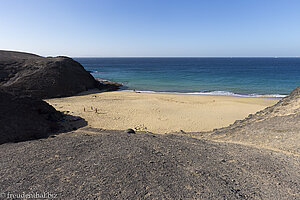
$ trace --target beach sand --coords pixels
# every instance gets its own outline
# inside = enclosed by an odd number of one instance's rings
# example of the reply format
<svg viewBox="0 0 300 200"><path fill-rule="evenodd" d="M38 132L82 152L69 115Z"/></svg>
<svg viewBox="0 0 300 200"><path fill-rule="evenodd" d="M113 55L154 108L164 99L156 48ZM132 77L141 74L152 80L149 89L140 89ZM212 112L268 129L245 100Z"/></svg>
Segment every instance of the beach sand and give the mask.
<svg viewBox="0 0 300 200"><path fill-rule="evenodd" d="M94 128L100 128L108 130L122 130L130 128L137 130L153 132L154 133L167 133L184 131L185 132L208 131L227 126L237 120L243 119L249 115L254 113L267 107L275 104L278 100L274 99L254 98L249 98L222 96L191 95L175 94L141 93L126 91L100 92L95 91L90 91L76 96L63 98L47 99L46 101L60 111L63 111L75 116L79 116L83 118L88 122L88 126Z"/></svg>

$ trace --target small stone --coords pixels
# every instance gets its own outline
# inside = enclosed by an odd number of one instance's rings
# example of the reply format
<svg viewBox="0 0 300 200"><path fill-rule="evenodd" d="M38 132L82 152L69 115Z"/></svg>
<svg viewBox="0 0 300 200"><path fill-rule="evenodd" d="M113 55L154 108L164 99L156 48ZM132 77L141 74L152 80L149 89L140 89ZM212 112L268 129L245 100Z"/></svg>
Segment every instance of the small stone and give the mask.
<svg viewBox="0 0 300 200"><path fill-rule="evenodd" d="M131 134L135 134L136 132L132 129L128 129L124 131L126 132L125 133Z"/></svg>

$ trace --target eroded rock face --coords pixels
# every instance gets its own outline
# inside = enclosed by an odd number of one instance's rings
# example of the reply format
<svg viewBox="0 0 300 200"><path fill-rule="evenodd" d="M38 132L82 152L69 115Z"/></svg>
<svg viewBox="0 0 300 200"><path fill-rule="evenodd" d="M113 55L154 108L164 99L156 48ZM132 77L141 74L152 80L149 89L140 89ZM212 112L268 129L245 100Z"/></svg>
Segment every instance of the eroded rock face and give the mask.
<svg viewBox="0 0 300 200"><path fill-rule="evenodd" d="M56 132L59 128L58 122L62 117L61 113L57 111L51 106L42 100L34 99L28 97L24 98L20 98L4 92L0 90L0 128L1 126L0 135L0 144L11 142L16 142L48 137L52 133Z"/></svg>
<svg viewBox="0 0 300 200"><path fill-rule="evenodd" d="M66 96L70 96L86 90L98 87L99 83L82 67L82 65L70 58L66 57L50 57L46 58L31 54L18 52L0 51L0 88L9 93L20 96L27 96L39 98L49 98Z"/></svg>

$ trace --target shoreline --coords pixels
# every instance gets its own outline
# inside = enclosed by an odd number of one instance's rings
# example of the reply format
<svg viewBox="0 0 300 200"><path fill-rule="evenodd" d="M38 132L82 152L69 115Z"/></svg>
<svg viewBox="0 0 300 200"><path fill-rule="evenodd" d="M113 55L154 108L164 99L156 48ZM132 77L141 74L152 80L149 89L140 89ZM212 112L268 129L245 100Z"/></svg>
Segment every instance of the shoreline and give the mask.
<svg viewBox="0 0 300 200"><path fill-rule="evenodd" d="M231 97L250 98L257 98L270 99L279 100L283 98L288 96L289 95L273 94L241 94L224 91L220 91L202 92L179 92L159 91L143 90L125 89L119 88L121 89L115 90L118 91L133 92L137 93L141 93L160 94L166 94L185 95L196 95L215 96L222 96L227 97L225 96Z"/></svg>
<svg viewBox="0 0 300 200"><path fill-rule="evenodd" d="M98 82L103 84L106 85L113 86L113 89L106 91L123 91L130 92L145 93L166 94L190 95L196 95L217 96L228 96L232 97L251 98L264 98L271 99L280 100L283 98L288 96L290 94L264 94L250 93L248 94L238 93L227 91L221 91L217 90L198 92L200 91L178 91L180 92L174 91L161 91L145 90L141 90L133 88L128 87L125 83L121 82L114 81L93 76ZM95 73L100 73L97 71L88 71L90 74Z"/></svg>
<svg viewBox="0 0 300 200"><path fill-rule="evenodd" d="M131 128L137 131L145 131L163 134L168 133L181 132L210 131L214 129L228 126L237 120L242 120L250 114L253 114L267 107L275 104L280 99L254 98L247 98L227 96L193 95L150 93L127 91L122 90L118 91L102 92L98 90L90 90L71 97L50 99L45 100L61 112L67 112L75 116L79 116L86 120L88 124L87 127L104 129L109 130L124 130Z"/></svg>

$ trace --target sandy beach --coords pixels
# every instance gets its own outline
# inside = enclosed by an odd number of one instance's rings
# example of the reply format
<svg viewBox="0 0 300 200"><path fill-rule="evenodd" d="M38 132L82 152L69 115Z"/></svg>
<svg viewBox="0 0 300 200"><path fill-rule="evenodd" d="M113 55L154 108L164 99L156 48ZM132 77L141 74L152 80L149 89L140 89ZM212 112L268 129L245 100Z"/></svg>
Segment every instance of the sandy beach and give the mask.
<svg viewBox="0 0 300 200"><path fill-rule="evenodd" d="M122 130L130 128L137 130L146 131L164 134L162 133L178 132L182 130L185 132L204 131L208 131L227 126L237 120L245 118L250 114L254 114L258 111L275 104L278 100L273 99L255 98L247 98L223 96L190 95L172 94L144 93L139 93L127 91L120 91L97 93L97 91L89 91L73 97L49 99L46 101L60 111L66 112L72 115L79 116L85 119L88 123L89 127L106 129L107 130Z"/></svg>

